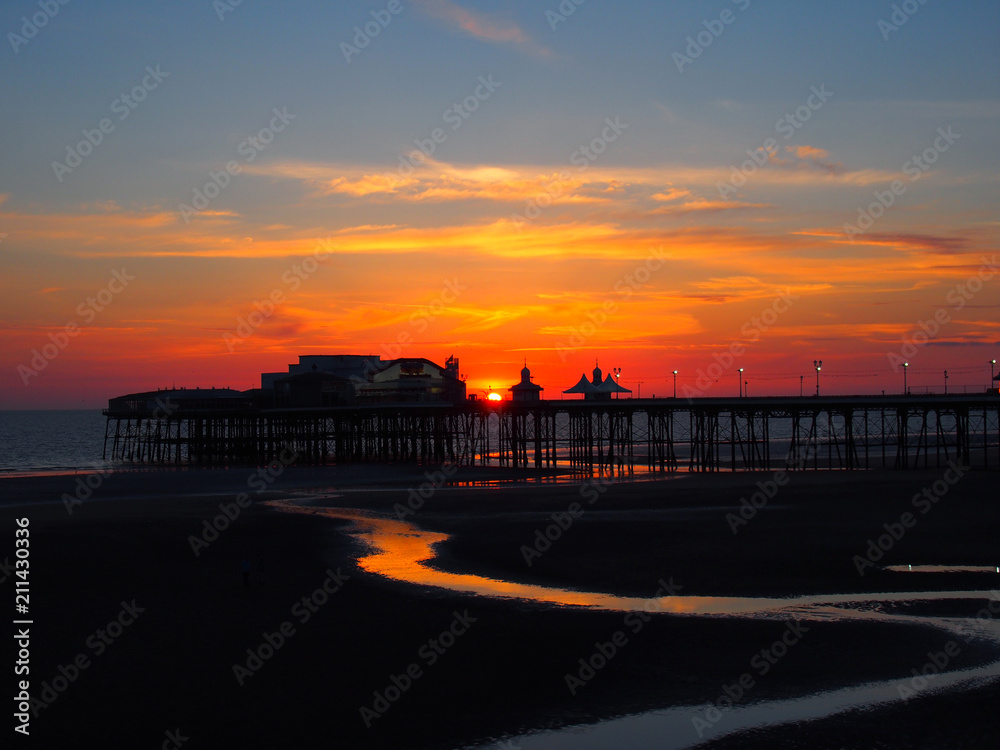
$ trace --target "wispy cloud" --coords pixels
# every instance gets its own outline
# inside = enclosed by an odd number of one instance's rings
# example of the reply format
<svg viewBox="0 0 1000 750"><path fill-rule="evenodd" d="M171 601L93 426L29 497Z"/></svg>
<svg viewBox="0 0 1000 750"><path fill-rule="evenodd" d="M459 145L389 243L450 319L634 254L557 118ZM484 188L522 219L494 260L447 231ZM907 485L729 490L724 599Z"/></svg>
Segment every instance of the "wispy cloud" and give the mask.
<svg viewBox="0 0 1000 750"><path fill-rule="evenodd" d="M529 53L541 56L548 56L552 53L544 46L536 42L522 29L512 21L502 19L490 14L468 9L448 0L414 0L415 6L427 15L478 39L493 43L513 45Z"/></svg>
<svg viewBox="0 0 1000 750"><path fill-rule="evenodd" d="M874 232L863 235L857 241L860 245L881 246L912 251L929 251L940 254L956 254L970 250L971 242L967 237L911 232ZM849 240L840 229L807 229L793 233L798 235L823 238L837 244L851 244Z"/></svg>
<svg viewBox="0 0 1000 750"><path fill-rule="evenodd" d="M829 154L826 150L808 145L783 146L785 155L781 156L777 151L771 153L768 162L770 166L792 169L816 169L828 174L842 174L847 171L841 162L832 162L828 160Z"/></svg>
<svg viewBox="0 0 1000 750"><path fill-rule="evenodd" d="M433 202L472 200L523 201L538 195L552 195L551 185L558 184L558 190L552 201L570 203L592 203L609 201L614 190L609 188L610 183L600 179L585 180L582 176L550 174L513 167L479 166L456 166L428 159L427 163L406 176L391 172L374 173L366 168L330 164L324 165L296 162L284 162L258 167L248 171L307 182L320 195L341 195L378 202L396 202L400 201Z"/></svg>
<svg viewBox="0 0 1000 750"><path fill-rule="evenodd" d="M769 204L743 202L739 201L727 201L695 199L673 206L666 206L655 209L650 213L671 215L675 214L683 214L701 212L720 212L737 210L769 208Z"/></svg>

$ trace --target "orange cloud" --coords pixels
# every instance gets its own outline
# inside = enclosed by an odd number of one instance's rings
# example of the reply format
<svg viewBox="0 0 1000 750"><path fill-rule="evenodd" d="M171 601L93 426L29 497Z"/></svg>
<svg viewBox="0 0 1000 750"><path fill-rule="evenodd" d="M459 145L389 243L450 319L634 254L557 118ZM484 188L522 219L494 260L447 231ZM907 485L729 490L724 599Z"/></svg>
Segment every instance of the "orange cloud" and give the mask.
<svg viewBox="0 0 1000 750"><path fill-rule="evenodd" d="M828 175L842 174L847 171L843 164L838 162L834 163L826 160L829 155L826 150L806 145L784 146L784 152L789 156L785 157L779 156L779 151L773 151L769 153L768 162L769 166L781 167L793 169L817 169Z"/></svg>
<svg viewBox="0 0 1000 750"><path fill-rule="evenodd" d="M414 0L416 7L427 15L458 29L475 38L494 43L507 43L516 45L534 54L545 56L550 54L549 50L533 41L526 32L512 22L504 21L484 12L470 10L448 0Z"/></svg>
<svg viewBox="0 0 1000 750"><path fill-rule="evenodd" d="M664 202L671 202L691 195L690 190L677 188L668 188L668 189L654 194L651 196L652 200Z"/></svg>
<svg viewBox="0 0 1000 750"><path fill-rule="evenodd" d="M802 159L821 159L825 158L829 155L827 151L823 149L814 147L807 145L801 145L797 146L786 146L785 148L796 157Z"/></svg>

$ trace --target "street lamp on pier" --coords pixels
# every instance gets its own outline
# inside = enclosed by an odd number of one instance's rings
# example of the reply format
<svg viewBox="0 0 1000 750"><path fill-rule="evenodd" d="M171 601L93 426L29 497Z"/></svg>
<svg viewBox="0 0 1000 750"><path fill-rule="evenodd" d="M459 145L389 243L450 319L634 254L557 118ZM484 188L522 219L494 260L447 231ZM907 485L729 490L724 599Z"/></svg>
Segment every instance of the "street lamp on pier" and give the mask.
<svg viewBox="0 0 1000 750"><path fill-rule="evenodd" d="M743 396L743 376L744 368L739 368L738 373L739 371L739 397L742 398Z"/></svg>
<svg viewBox="0 0 1000 750"><path fill-rule="evenodd" d="M944 394L947 395L948 391L948 371L944 369Z"/></svg>
<svg viewBox="0 0 1000 750"><path fill-rule="evenodd" d="M618 384L620 379L621 370L620 366L616 368L613 368L613 372L616 380L616 384ZM616 400L619 398L619 394L620 392L616 390L615 396Z"/></svg>
<svg viewBox="0 0 1000 750"><path fill-rule="evenodd" d="M908 361L903 363L904 375L904 395L908 395L907 384L907 372L909 365Z"/></svg>
<svg viewBox="0 0 1000 750"><path fill-rule="evenodd" d="M820 394L820 373L822 366L822 360L814 360L813 366L814 366L816 373L816 394L817 398Z"/></svg>
<svg viewBox="0 0 1000 750"><path fill-rule="evenodd" d="M676 390L678 370L673 370L673 396L676 400L677 395Z"/></svg>

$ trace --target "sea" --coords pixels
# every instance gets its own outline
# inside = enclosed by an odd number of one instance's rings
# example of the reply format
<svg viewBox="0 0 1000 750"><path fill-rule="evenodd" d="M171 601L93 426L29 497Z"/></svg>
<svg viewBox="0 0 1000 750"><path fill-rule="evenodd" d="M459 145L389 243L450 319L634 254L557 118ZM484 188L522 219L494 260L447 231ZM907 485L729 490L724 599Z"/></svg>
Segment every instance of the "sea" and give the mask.
<svg viewBox="0 0 1000 750"><path fill-rule="evenodd" d="M103 460L102 455L106 421L100 410L80 410L0 411L0 476L72 472L110 467L111 463Z"/></svg>
<svg viewBox="0 0 1000 750"><path fill-rule="evenodd" d="M117 465L103 458L106 420L100 410L79 410L0 411L0 477L21 474L50 474L112 468ZM772 468L780 468L790 445L791 421L787 419L773 419L768 437L772 456ZM688 419L687 412L680 412L676 447L679 466L683 470L690 457L690 449L684 434ZM645 416L640 413L634 458L637 474L648 471L645 440L637 437L646 431ZM933 413L928 427L931 435L946 436L948 442L954 443L953 425L937 427ZM570 457L569 447L564 437L560 437L557 447L560 464L567 465ZM729 448L723 444L720 469L726 470L730 452L735 460L740 448ZM498 446L500 441L497 422L490 420L490 445ZM996 450L996 438L986 436L984 445L973 445L974 449ZM819 422L819 444L827 444L830 427ZM822 445L816 458L818 468L825 455L834 453L834 446ZM556 429L561 436L569 435L566 415L562 414ZM911 416L910 433L915 436L920 429L917 416ZM839 448L836 448L837 460L830 456L827 462L830 469L839 464ZM488 462L498 466L498 455L491 450ZM843 436L844 427L841 423L834 429ZM913 453L917 448L915 439L908 452ZM877 467L877 459L872 456L872 468ZM878 432L873 430L871 438L876 439ZM887 436L890 442L895 441L895 435Z"/></svg>

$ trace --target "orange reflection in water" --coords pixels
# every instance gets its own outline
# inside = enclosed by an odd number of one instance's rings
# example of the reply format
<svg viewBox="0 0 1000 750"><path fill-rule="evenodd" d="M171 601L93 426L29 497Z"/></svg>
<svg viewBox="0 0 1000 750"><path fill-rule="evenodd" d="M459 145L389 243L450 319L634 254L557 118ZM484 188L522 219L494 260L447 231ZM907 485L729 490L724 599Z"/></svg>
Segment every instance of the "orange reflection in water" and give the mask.
<svg viewBox="0 0 1000 750"><path fill-rule="evenodd" d="M350 532L365 543L369 552L358 560L358 566L365 571L398 581L485 596L521 599L540 603L615 611L709 615L742 615L771 613L784 610L787 616L832 619L856 618L886 620L897 619L897 615L883 615L868 608L854 609L850 605L875 602L951 599L989 599L989 591L965 591L896 592L810 595L786 598L686 596L627 597L505 581L477 575L453 573L431 567L428 563L436 558L434 545L447 540L450 535L424 530L406 521L378 516L357 509L302 507L286 500L268 504L288 511L315 514L354 522Z"/></svg>
<svg viewBox="0 0 1000 750"><path fill-rule="evenodd" d="M329 517L352 520L355 525L352 533L369 547L371 552L357 561L363 570L395 580L481 595L523 599L558 605L627 611L640 610L688 613L704 611L691 601L700 597L633 598L504 581L476 575L452 573L437 569L426 564L436 557L434 545L449 539L447 534L423 530L407 522L370 515L362 511L342 509L313 509L318 513Z"/></svg>

